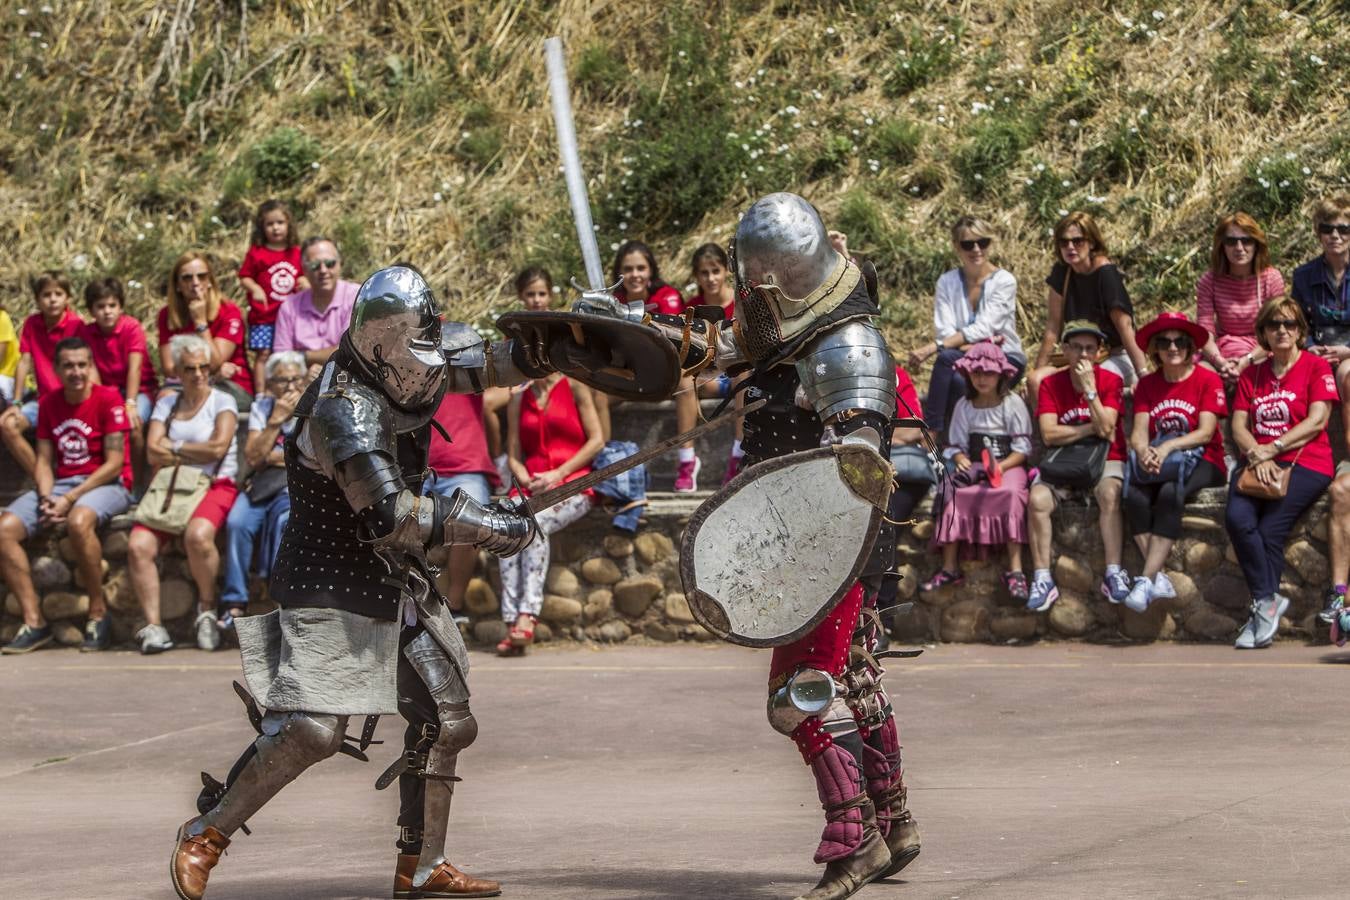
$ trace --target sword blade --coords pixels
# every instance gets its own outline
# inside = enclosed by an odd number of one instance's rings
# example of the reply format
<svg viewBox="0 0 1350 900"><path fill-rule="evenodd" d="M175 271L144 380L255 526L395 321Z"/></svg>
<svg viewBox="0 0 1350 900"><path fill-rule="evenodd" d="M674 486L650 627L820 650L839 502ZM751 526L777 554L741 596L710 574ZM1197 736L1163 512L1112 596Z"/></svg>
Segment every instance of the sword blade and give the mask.
<svg viewBox="0 0 1350 900"><path fill-rule="evenodd" d="M598 245L593 224L586 183L581 165L577 141L564 53L561 39L555 36L545 40L546 59L552 108L568 192L587 277L592 291L600 291L606 288Z"/></svg>
<svg viewBox="0 0 1350 900"><path fill-rule="evenodd" d="M718 416L693 428L582 477L534 495L527 500L526 507L528 512L534 514L551 507L591 487L658 456L704 433L721 427L761 408L768 400L762 399L745 405L742 409Z"/></svg>

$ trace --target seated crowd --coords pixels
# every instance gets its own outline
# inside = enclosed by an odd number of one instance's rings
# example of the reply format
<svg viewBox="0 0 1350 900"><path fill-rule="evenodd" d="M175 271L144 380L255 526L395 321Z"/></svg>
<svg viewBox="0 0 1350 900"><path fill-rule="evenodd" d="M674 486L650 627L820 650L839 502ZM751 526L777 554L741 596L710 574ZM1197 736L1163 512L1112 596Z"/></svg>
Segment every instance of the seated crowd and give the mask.
<svg viewBox="0 0 1350 900"><path fill-rule="evenodd" d="M1320 202L1312 218L1322 253L1293 271L1288 292L1258 223L1241 211L1219 220L1207 270L1196 283L1196 318L1168 311L1141 325L1099 225L1086 213L1067 214L1054 229L1043 334L1031 356L1017 330L1017 278L994 263L994 230L978 217L961 217L950 230L957 264L936 282L933 339L906 354L910 369L933 363L923 400L903 367L897 366L899 419L923 418L942 446L942 460L929 460L918 428L896 427L890 443L898 480L889 515L902 522L936 484L934 548L942 558L921 592L960 584L960 558L1008 554L1003 583L1011 597L1042 613L1060 596L1051 571L1054 509L1069 496L1090 496L1097 507L1104 562L1101 594L1137 613L1176 593L1162 568L1182 529L1183 504L1200 489L1228 485L1226 525L1253 602L1236 647L1266 647L1290 601L1279 592L1285 542L1301 514L1331 489L1331 579L1322 616L1338 640L1350 624L1344 600L1350 575L1350 462L1335 464L1326 428L1334 404L1350 398L1350 196ZM99 528L135 506L128 548L128 579L147 623L136 636L145 654L173 646L161 617L157 556L177 536L183 541L199 604L194 630L198 647L213 650L247 608L250 576L267 577L289 514L284 441L300 396L333 352L348 324L358 285L342 279L340 248L323 236L299 242L287 208L271 200L260 208L238 280L248 297L247 314L223 295L207 255L187 252L174 263L156 321L159 371L116 278L95 278L83 290L90 322L72 308L73 286L61 273L45 272L32 282L36 310L19 328L0 310L0 441L36 486L0 513L0 561L24 622L3 653L26 653L51 641L23 544L46 526L63 526L90 605L82 650L101 650L110 643ZM581 476L632 449L611 439L611 412L618 401L558 375L475 396L447 395L435 418L453 442L433 433L426 491L448 494L463 489L483 502L493 490L541 491ZM733 318L735 297L726 253L714 243L697 248L690 265L699 293L688 300L661 279L653 251L639 240L619 246L612 271L618 299L670 314L710 306ZM520 654L533 641L549 560L546 538L502 565L503 655ZM645 499L645 476L606 483L538 516L546 536L576 520L601 499L613 505L615 527L632 532ZM729 396L736 381L716 376L685 379L675 398L677 430L694 426L700 398ZM517 296L526 309L548 309L555 291L548 272L532 267L516 279ZM448 557L447 601L459 610L478 554L461 547ZM680 449L675 491L696 491L701 464L691 445ZM1133 578L1124 568L1126 526L1144 562ZM736 475L742 455L738 430L723 482ZM1030 544L1030 579L1023 568L1023 544ZM831 233L837 248L848 256L844 235Z"/></svg>

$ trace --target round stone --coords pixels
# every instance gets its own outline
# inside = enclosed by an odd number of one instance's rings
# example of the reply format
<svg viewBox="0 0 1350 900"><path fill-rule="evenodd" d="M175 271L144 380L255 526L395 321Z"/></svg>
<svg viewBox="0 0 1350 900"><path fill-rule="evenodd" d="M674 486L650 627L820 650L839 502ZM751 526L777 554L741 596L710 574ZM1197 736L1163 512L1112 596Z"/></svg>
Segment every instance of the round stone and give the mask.
<svg viewBox="0 0 1350 900"><path fill-rule="evenodd" d="M663 589L663 581L652 575L639 575L622 580L613 587L615 607L625 614L632 617L641 617L647 610L653 600Z"/></svg>
<svg viewBox="0 0 1350 900"><path fill-rule="evenodd" d="M622 578L622 574L617 564L611 559L604 557L594 557L584 561L581 565L581 574L584 579L592 584L601 585L613 585Z"/></svg>
<svg viewBox="0 0 1350 900"><path fill-rule="evenodd" d="M42 611L45 618L49 620L57 620L87 616L89 608L89 598L87 594L78 594L67 592L52 592L43 596L41 602Z"/></svg>

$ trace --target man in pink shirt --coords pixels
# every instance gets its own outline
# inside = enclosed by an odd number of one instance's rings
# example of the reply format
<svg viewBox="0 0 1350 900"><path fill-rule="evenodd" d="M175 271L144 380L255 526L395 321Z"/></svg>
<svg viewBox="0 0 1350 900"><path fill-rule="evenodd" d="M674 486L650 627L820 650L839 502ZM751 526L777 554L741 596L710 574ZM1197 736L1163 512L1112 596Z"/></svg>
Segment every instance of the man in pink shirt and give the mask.
<svg viewBox="0 0 1350 900"><path fill-rule="evenodd" d="M302 264L311 285L310 289L290 296L278 311L272 346L274 352L303 351L307 365L323 365L336 348L349 323L359 284L341 279L341 258L334 243L325 237L311 237L302 243Z"/></svg>

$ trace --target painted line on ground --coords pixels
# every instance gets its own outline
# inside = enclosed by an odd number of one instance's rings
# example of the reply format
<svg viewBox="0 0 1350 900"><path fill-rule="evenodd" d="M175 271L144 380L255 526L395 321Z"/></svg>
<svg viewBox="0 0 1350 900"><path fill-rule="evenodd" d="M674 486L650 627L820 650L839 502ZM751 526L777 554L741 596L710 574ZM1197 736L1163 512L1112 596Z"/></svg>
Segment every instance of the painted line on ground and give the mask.
<svg viewBox="0 0 1350 900"><path fill-rule="evenodd" d="M163 739L223 725L237 725L239 719L235 718L215 720L155 735L135 741L73 754L69 756L36 763L24 768L0 773L0 779L46 770L99 755L137 747L156 742Z"/></svg>

